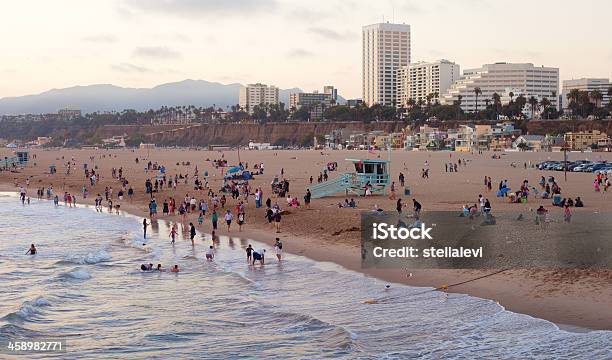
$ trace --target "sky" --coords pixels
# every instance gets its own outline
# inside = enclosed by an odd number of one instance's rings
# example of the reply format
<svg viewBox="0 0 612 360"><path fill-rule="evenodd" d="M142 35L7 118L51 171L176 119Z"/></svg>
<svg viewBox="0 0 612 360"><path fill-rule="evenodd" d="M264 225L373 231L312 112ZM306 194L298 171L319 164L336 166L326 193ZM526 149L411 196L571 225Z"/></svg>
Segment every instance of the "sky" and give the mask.
<svg viewBox="0 0 612 360"><path fill-rule="evenodd" d="M159 84L187 79L200 79L225 83L249 83L260 82L285 88L298 87L306 91L321 90L324 85L334 85L345 98L361 98L361 26L384 21L411 24L412 61L430 61L443 58L456 62L464 69L495 62L526 62L560 68L561 80L584 77L612 77L612 28L609 24L612 12L612 0L515 0L511 1L491 0L226 0L1 0L0 5L0 97L35 94L54 88L104 83L127 87L151 87Z"/></svg>

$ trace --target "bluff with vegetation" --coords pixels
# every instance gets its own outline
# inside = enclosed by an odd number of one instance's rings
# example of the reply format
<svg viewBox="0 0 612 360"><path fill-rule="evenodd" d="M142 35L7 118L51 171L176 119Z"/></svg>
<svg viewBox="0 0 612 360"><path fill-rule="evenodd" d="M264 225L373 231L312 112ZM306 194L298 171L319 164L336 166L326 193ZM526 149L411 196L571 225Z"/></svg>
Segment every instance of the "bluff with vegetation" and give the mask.
<svg viewBox="0 0 612 360"><path fill-rule="evenodd" d="M312 146L315 137L322 142L324 135L329 134L334 130L341 129L353 130L357 132L365 132L379 130L386 132L398 131L406 125L400 122L377 122L368 124L357 122L304 122L302 123L235 124L199 124L179 126L168 126L164 128L148 126L144 127L126 126L107 126L99 129L99 136L108 136L126 134L133 139L137 138L145 142L150 142L160 145L198 146L217 145L246 145L249 141L270 143L274 145L285 146Z"/></svg>

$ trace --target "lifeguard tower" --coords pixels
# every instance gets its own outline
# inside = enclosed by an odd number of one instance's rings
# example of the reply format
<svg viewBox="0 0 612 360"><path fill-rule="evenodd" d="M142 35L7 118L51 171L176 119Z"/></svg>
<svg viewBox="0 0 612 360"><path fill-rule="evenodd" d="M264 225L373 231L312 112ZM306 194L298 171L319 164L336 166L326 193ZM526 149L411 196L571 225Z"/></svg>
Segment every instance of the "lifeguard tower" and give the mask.
<svg viewBox="0 0 612 360"><path fill-rule="evenodd" d="M0 168L7 169L11 167L23 167L27 165L29 161L29 151L25 150L15 150L15 156L11 157L6 157L0 161Z"/></svg>
<svg viewBox="0 0 612 360"><path fill-rule="evenodd" d="M388 186L390 185L390 160L382 160L378 159L374 160L366 159L345 159L352 162L355 170L355 172L343 174L339 177L310 187L312 198L320 198L334 195L341 192L347 195L350 193L357 195L364 195L366 186L369 186L372 194L385 194Z"/></svg>
<svg viewBox="0 0 612 360"><path fill-rule="evenodd" d="M17 150L15 153L18 161L20 165L24 166L28 164L29 160L29 151L25 150Z"/></svg>

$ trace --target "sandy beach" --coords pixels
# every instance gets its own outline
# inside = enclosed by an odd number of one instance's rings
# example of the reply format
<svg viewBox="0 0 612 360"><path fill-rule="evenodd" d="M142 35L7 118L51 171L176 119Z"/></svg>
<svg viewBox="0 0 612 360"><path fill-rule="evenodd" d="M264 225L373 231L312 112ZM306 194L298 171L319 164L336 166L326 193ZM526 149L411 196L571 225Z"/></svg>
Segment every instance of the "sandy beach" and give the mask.
<svg viewBox="0 0 612 360"><path fill-rule="evenodd" d="M238 158L252 167L256 163L265 163L265 175L256 176L250 183L253 188L262 187L265 199L269 197L285 208L286 200L274 198L269 183L283 172L290 183L290 194L302 200L311 175L316 180L328 162L338 162L338 171L329 173L330 179L352 170L346 158L387 158L387 152L290 150L274 151L230 151L220 152L179 149L123 150L32 150L36 156L26 168L17 172L0 171L0 191L15 191L29 179L28 196L35 197L37 188L52 186L57 194L67 191L76 194L79 203L92 203L96 193L104 194L104 186L112 186L118 192L121 183L111 177L111 168L121 168L135 191L133 202L123 199L120 209L138 215L147 216L149 195L144 192L145 179L154 177L156 172L144 172L148 160L166 166L167 175L194 174L196 164L200 174L208 170L210 187L216 192L221 187L223 176L220 169L215 169L210 160L225 158L230 164L238 164ZM506 199L496 198L495 191L500 180L506 179L516 188L526 179L536 185L541 175L552 175L557 178L565 196L582 197L586 207L574 211L612 213L611 193L594 193L592 183L594 175L589 173L568 173L566 182L562 172L543 172L523 165L546 160L563 160L563 153L501 153L500 159L493 159L491 151L480 154L437 152L416 152L394 151L392 155L392 177L396 182L401 171L412 194L408 197L400 195L406 202L416 197L423 205L424 211L435 210L461 211L462 205L475 203L479 193L489 198L494 210L515 210L518 205L533 208L544 205L552 212L562 213L562 209L550 207L550 200L531 198L528 204L509 204ZM612 329L612 270L528 270L522 269L507 271L461 285L449 287L448 291L468 294L497 301L507 309L541 318L563 325L593 329ZM370 210L376 207L393 211L396 202L387 196L355 197L358 209L338 208L337 203L346 200L342 193L333 197L314 199L309 208L290 209L290 214L284 216L280 235L287 251L321 261L327 261L389 281L417 286L438 287L454 284L488 274L483 270L382 270L362 269L360 255L359 210ZM246 225L240 233L237 228L232 230L232 236L255 239L272 245L276 235L264 218L265 209L256 209L252 198L247 207ZM179 201L187 194L203 199L204 193L194 192L191 180L189 184L181 183L176 190L165 189L155 195L159 204L171 196ZM612 153L569 153L569 160L612 160ZM92 189L82 171L84 163L95 166L102 178ZM468 163L452 173L445 172L444 164L460 160ZM487 193L483 183L484 175L492 178L493 190ZM64 164L73 159L75 164L70 175L66 175ZM198 231L211 232L211 226L208 217ZM427 162L429 178L423 179L420 172ZM0 157L10 156L10 149L0 149ZM83 200L82 186L87 185L89 197ZM50 165L57 165L57 174L48 174ZM228 196L228 206L233 209L235 202ZM191 213L188 221L195 221L197 214ZM227 234L221 223L218 233ZM180 220L178 216L171 217L158 218Z"/></svg>

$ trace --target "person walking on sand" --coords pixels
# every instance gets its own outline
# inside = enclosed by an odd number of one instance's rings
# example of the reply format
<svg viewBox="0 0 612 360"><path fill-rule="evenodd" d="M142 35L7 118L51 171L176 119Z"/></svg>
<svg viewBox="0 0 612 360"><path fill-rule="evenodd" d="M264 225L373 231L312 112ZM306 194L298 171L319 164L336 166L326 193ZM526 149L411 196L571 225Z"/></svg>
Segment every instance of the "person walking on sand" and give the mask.
<svg viewBox="0 0 612 360"><path fill-rule="evenodd" d="M195 244L194 240L196 235L196 230L194 224L190 222L190 239L192 243L192 246L196 245Z"/></svg>
<svg viewBox="0 0 612 360"><path fill-rule="evenodd" d="M310 204L312 196L312 195L309 189L308 188L304 197L304 201L305 205L306 208L310 208Z"/></svg>
<svg viewBox="0 0 612 360"><path fill-rule="evenodd" d="M415 199L413 197L413 205L414 215L416 219L419 219L420 214L422 209L422 205Z"/></svg>
<svg viewBox="0 0 612 360"><path fill-rule="evenodd" d="M143 238L146 239L147 231L147 227L151 224L147 223L146 217L144 220L143 218Z"/></svg>
<svg viewBox="0 0 612 360"><path fill-rule="evenodd" d="M390 194L389 199L391 200L395 200L396 198L396 191L395 184L394 180L391 184L390 189Z"/></svg>
<svg viewBox="0 0 612 360"><path fill-rule="evenodd" d="M231 210L228 209L224 217L225 220L227 225L227 231L230 232L231 224L233 219L233 215L231 211Z"/></svg>
<svg viewBox="0 0 612 360"><path fill-rule="evenodd" d="M244 211L240 211L237 216L238 220L239 232L243 231L242 230L242 226L244 225L245 219L245 213Z"/></svg>
<svg viewBox="0 0 612 360"><path fill-rule="evenodd" d="M217 230L218 218L218 216L216 210L213 210L212 214L211 215L211 221L213 230Z"/></svg>
<svg viewBox="0 0 612 360"><path fill-rule="evenodd" d="M572 214L570 208L568 204L567 203L564 207L564 221L568 223L572 222L571 221Z"/></svg>
<svg viewBox="0 0 612 360"><path fill-rule="evenodd" d="M281 231L280 229L282 216L281 215L281 210L277 208L274 213L274 221L276 232L276 233L280 233Z"/></svg>
<svg viewBox="0 0 612 360"><path fill-rule="evenodd" d="M278 261L282 261L282 250L283 246L282 243L278 237L277 236L276 241L274 247Z"/></svg>

